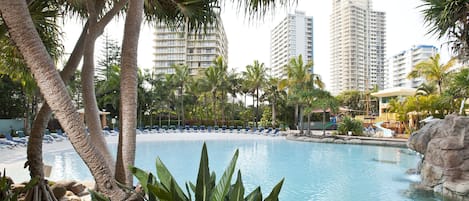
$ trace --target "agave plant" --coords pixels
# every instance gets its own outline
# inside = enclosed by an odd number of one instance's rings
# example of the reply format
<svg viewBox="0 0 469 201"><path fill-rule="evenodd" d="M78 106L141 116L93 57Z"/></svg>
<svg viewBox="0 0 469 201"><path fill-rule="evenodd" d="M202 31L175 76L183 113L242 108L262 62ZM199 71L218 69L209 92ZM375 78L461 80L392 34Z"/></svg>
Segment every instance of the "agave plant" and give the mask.
<svg viewBox="0 0 469 201"><path fill-rule="evenodd" d="M230 163L224 172L220 180L216 184L216 177L214 172L210 173L208 162L208 156L205 142L202 151L197 180L195 185L190 182L186 182L185 188L186 194L178 184L167 168L158 157L156 161L157 178L152 174L135 167L130 167L133 174L139 181L145 193L144 199L150 201L192 201L193 199L191 191L194 193L195 201L262 201L263 199L260 187L258 187L246 196L245 195L245 189L242 180L240 171L238 171L236 182L231 184L232 177L234 172L237 159L239 154L237 149ZM263 201L277 201L284 179L282 179L272 190L270 194Z"/></svg>
<svg viewBox="0 0 469 201"><path fill-rule="evenodd" d="M0 200L5 201L17 201L20 193L23 193L34 187L38 181L38 178L35 178L31 179L21 191L14 191L14 193L11 189L11 185L12 185L11 181L7 178L5 169L4 168L3 173L3 176L1 172L0 173Z"/></svg>

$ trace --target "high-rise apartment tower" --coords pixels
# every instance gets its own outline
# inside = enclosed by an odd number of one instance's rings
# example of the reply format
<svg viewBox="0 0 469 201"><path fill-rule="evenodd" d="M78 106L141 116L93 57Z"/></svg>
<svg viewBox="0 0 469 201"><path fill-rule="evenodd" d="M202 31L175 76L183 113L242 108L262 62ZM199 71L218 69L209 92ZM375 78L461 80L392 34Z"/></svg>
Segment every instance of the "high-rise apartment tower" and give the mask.
<svg viewBox="0 0 469 201"><path fill-rule="evenodd" d="M408 50L401 52L388 59L387 64L388 78L386 84L386 88L401 87L409 87L416 88L424 82L424 78L407 79L408 74L414 69L415 65L420 62L428 60L430 57L434 56L438 53L438 49L434 46L428 45L420 45L412 47Z"/></svg>
<svg viewBox="0 0 469 201"><path fill-rule="evenodd" d="M271 76L279 78L286 78L286 72L285 67L290 59L294 57L298 57L301 53L305 65L307 61L313 60L313 18L309 16L306 16L304 12L297 11L293 14L290 14L283 20L271 31L270 46L270 72Z"/></svg>
<svg viewBox="0 0 469 201"><path fill-rule="evenodd" d="M184 64L188 66L192 75L196 74L199 70L204 69L211 65L214 59L218 56L222 56L225 62L228 63L228 42L221 18L219 18L218 23L208 26L207 30L192 31L188 32L185 27L181 27L178 29L172 28L163 23L157 23L155 32L154 61L154 72L157 74L174 74L174 69L170 67L174 64Z"/></svg>
<svg viewBox="0 0 469 201"><path fill-rule="evenodd" d="M330 19L330 35L331 53L330 57L331 69L330 71L331 89L332 94L336 95L342 91L353 90L365 91L376 86L380 89L384 89L384 84L385 74L384 69L385 63L386 33L385 12L372 11L372 5L371 0L333 0L333 10Z"/></svg>

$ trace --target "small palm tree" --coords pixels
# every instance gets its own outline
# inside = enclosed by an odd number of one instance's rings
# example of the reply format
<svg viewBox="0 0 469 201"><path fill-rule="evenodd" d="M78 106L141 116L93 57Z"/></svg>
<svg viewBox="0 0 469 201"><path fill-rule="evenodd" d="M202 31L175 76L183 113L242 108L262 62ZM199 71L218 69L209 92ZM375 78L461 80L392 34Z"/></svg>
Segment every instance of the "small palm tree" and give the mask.
<svg viewBox="0 0 469 201"><path fill-rule="evenodd" d="M460 71L453 76L450 83L450 90L455 96L455 98L460 98L461 102L459 110L459 114L463 114L466 100L469 98L469 69L465 68Z"/></svg>
<svg viewBox="0 0 469 201"><path fill-rule="evenodd" d="M448 76L449 72L456 62L456 58L452 58L445 64L440 63L440 54L436 54L436 55L431 57L427 60L419 62L414 68L408 75L408 78L411 79L421 77L425 78L429 83L435 83L438 87L439 94L441 95L444 82Z"/></svg>
<svg viewBox="0 0 469 201"><path fill-rule="evenodd" d="M272 78L269 78L264 88L264 93L261 99L263 99L268 100L271 105L272 109L272 118L271 116L272 122L272 127L276 127L277 106L279 101L279 100L286 99L287 95L285 90L284 90L279 87L281 81L277 78L270 77Z"/></svg>

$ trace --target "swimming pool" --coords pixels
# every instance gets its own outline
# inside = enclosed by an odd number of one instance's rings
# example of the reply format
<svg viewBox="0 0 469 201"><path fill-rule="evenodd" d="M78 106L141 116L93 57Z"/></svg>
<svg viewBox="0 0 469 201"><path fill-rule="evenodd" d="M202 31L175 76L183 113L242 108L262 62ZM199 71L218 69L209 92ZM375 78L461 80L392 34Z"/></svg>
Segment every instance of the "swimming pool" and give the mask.
<svg viewBox="0 0 469 201"><path fill-rule="evenodd" d="M237 168L241 169L246 192L252 191L256 186L261 185L263 192L268 193L276 183L285 177L285 182L280 195L280 201L293 201L312 200L316 201L371 200L391 201L402 200L439 200L435 198L423 198L409 192L409 186L412 181L416 181L418 177L404 174L407 169L416 167L419 160L417 156L408 154L404 149L388 147L345 145L298 142L285 140L266 136L265 138L252 140L245 139L215 140L206 141L208 149L210 169L217 173L217 181L238 147L240 153L237 164ZM158 155L176 178L181 186L187 181L191 181L195 184L203 140L197 140L140 142L137 147L136 166L155 173L155 160ZM44 156L45 163L54 165L51 179L68 179L93 180L87 169L73 150L48 154ZM110 144L111 149L115 150L116 144Z"/></svg>

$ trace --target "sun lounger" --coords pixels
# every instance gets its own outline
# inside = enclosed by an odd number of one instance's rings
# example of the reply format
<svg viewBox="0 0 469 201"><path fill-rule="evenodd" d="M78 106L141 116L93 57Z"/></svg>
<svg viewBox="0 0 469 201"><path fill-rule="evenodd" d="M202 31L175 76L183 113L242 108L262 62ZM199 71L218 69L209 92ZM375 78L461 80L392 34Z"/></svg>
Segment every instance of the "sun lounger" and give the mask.
<svg viewBox="0 0 469 201"><path fill-rule="evenodd" d="M264 129L263 127L259 127L258 134L263 134L261 133L265 130Z"/></svg>
<svg viewBox="0 0 469 201"><path fill-rule="evenodd" d="M229 126L230 133L233 133L234 127L235 126Z"/></svg>
<svg viewBox="0 0 469 201"><path fill-rule="evenodd" d="M238 134L241 132L242 126L237 126L237 130Z"/></svg>
<svg viewBox="0 0 469 201"><path fill-rule="evenodd" d="M272 129L272 127L270 127L266 130L265 134L268 135L271 133Z"/></svg>
<svg viewBox="0 0 469 201"><path fill-rule="evenodd" d="M226 125L222 125L221 129L223 134L224 132L225 134L225 130L227 129L227 126Z"/></svg>
<svg viewBox="0 0 469 201"><path fill-rule="evenodd" d="M207 129L210 134L212 131L212 126L208 126Z"/></svg>
<svg viewBox="0 0 469 201"><path fill-rule="evenodd" d="M214 126L215 133L216 132L218 132L219 128L218 126Z"/></svg>
<svg viewBox="0 0 469 201"><path fill-rule="evenodd" d="M245 129L245 133L248 133L246 132L250 131L250 127L248 125Z"/></svg>
<svg viewBox="0 0 469 201"><path fill-rule="evenodd" d="M201 125L199 129L201 132L205 131L205 125Z"/></svg>
<svg viewBox="0 0 469 201"><path fill-rule="evenodd" d="M197 125L196 125L192 126L193 133L194 132L198 132L199 128Z"/></svg>
<svg viewBox="0 0 469 201"><path fill-rule="evenodd" d="M278 136L280 132L280 129L278 128L276 128L272 134L271 136Z"/></svg>
<svg viewBox="0 0 469 201"><path fill-rule="evenodd" d="M21 145L23 145L27 144L27 140L25 139L15 139L8 133L6 133L4 134L7 141L9 141L17 143Z"/></svg>

